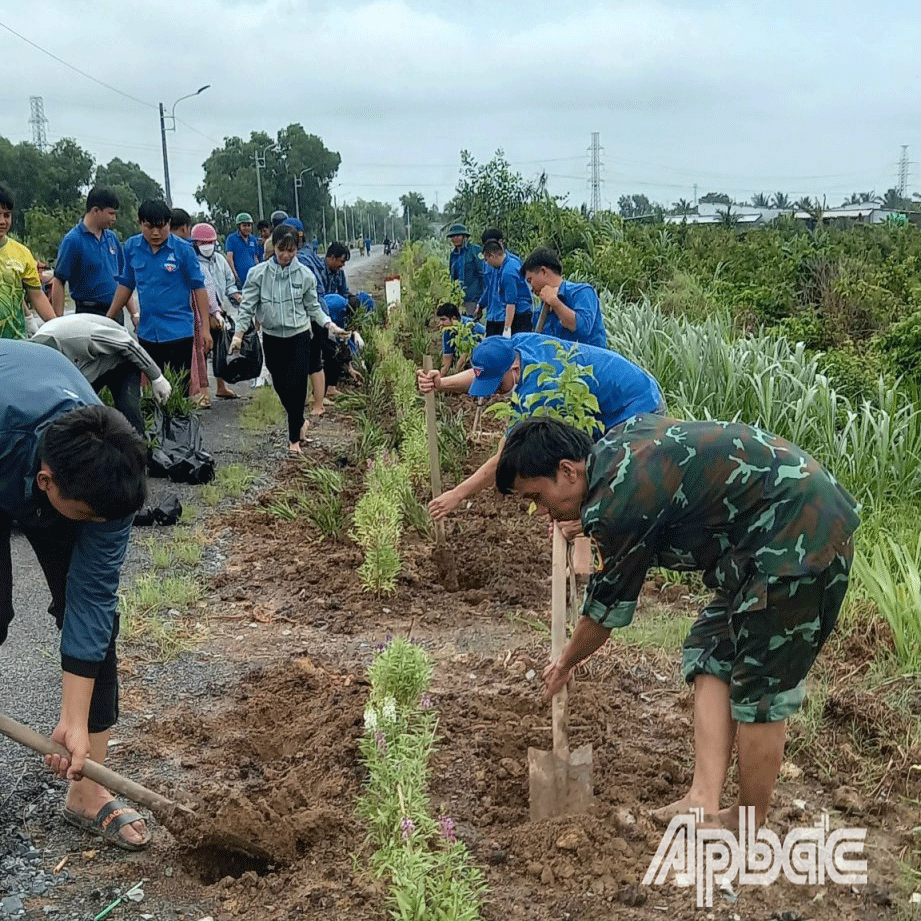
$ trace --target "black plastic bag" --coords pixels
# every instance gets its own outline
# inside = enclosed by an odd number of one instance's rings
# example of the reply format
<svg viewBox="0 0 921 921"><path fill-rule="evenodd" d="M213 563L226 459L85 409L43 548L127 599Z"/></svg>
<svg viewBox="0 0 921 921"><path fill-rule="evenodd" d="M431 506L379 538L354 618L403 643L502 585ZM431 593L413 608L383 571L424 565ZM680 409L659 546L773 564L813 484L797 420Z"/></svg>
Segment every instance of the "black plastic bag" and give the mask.
<svg viewBox="0 0 921 921"><path fill-rule="evenodd" d="M161 407L155 407L153 431L148 433L153 443L148 466L150 474L155 477L166 477L176 483L204 484L211 481L215 474L215 463L213 457L202 449L201 424L197 413L186 416L169 416Z"/></svg>
<svg viewBox="0 0 921 921"><path fill-rule="evenodd" d="M177 524L182 514L182 506L177 496L173 496L166 499L158 506L146 507L135 515L133 522L134 526L144 526L161 525L165 526Z"/></svg>
<svg viewBox="0 0 921 921"><path fill-rule="evenodd" d="M215 377L232 384L257 378L261 375L263 363L263 348L253 323L243 335L240 351L231 355L229 351L235 331L235 324L232 318L224 314L224 328L213 332L213 368Z"/></svg>

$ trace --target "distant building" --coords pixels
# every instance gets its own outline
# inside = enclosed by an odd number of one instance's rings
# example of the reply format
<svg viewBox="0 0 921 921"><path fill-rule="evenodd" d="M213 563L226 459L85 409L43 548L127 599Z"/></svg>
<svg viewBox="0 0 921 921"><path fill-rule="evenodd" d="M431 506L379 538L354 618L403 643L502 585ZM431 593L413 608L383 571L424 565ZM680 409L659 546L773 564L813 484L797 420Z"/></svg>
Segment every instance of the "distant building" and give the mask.
<svg viewBox="0 0 921 921"><path fill-rule="evenodd" d="M699 203L697 213L691 214L666 214L663 219L667 224L702 224L717 225L725 223L727 206L734 224L744 226L765 226L781 215L787 215L809 224L814 223L814 215L808 211L797 209L760 208L746 205L726 205L718 203ZM836 223L862 223L875 224L884 222L891 217L904 216L904 212L880 208L872 202L826 209L822 213L823 224ZM910 212L907 219L912 220Z"/></svg>

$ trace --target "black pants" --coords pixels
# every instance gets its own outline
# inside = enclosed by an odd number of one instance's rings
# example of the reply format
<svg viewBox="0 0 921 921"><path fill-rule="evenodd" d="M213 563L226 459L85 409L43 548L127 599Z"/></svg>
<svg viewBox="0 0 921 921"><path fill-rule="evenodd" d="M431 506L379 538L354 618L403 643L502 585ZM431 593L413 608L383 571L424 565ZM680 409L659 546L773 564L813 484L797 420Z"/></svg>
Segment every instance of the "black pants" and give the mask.
<svg viewBox="0 0 921 921"><path fill-rule="evenodd" d="M337 351L337 343L329 334L326 328L311 321L311 336L309 366L310 375L321 371L330 372L330 364ZM334 386L328 382L326 386Z"/></svg>
<svg viewBox="0 0 921 921"><path fill-rule="evenodd" d="M139 339L139 342L162 371L167 365L176 373L181 372L185 374L184 380L183 393L187 396L189 392L193 354L193 337L175 340L159 342Z"/></svg>
<svg viewBox="0 0 921 921"><path fill-rule="evenodd" d="M91 383L97 394L105 387L108 387L112 395L115 408L122 413L139 434L143 437L145 433L145 427L140 408L140 386L141 372L133 363L123 362Z"/></svg>
<svg viewBox="0 0 921 921"><path fill-rule="evenodd" d="M88 313L97 315L106 316L111 303L102 303L93 301L75 300L75 313Z"/></svg>
<svg viewBox="0 0 921 921"><path fill-rule="evenodd" d="M66 606L66 585L73 549L79 534L80 525L58 516L54 523L43 527L21 527L22 532L32 547L46 579L52 598L48 611L54 617L59 630L63 628ZM98 733L110 729L118 719L118 687L116 641L119 630L119 618L116 614L108 648L95 682L89 710L88 728L90 733ZM11 519L0 514L0 636L5 637L6 630L14 615L12 599Z"/></svg>
<svg viewBox="0 0 921 921"><path fill-rule="evenodd" d="M263 346L266 367L271 374L273 385L287 414L289 444L299 442L304 421L304 407L307 393L309 376L311 336L309 329L290 337L276 337L263 332Z"/></svg>
<svg viewBox="0 0 921 921"><path fill-rule="evenodd" d="M513 319L511 330L513 335L519 333L532 331L532 314L530 310L522 313L516 313ZM500 321L487 321L485 324L487 337L495 335L501 335L504 330L504 320Z"/></svg>

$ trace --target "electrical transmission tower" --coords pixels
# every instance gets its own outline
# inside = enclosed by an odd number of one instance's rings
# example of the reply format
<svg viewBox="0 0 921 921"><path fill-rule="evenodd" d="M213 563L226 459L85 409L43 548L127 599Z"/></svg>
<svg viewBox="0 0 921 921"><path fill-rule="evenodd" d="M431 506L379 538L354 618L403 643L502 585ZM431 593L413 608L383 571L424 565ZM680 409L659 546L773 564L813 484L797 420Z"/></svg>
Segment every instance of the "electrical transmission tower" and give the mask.
<svg viewBox="0 0 921 921"><path fill-rule="evenodd" d="M904 199L906 195L908 185L909 171L908 146L902 144L902 153L899 164L898 181L897 190L900 196Z"/></svg>
<svg viewBox="0 0 921 921"><path fill-rule="evenodd" d="M597 215L601 209L601 169L600 154L601 152L599 132L591 132L591 145L589 149L591 156L590 166L591 176L590 180L591 192L591 199L590 208L592 216Z"/></svg>
<svg viewBox="0 0 921 921"><path fill-rule="evenodd" d="M46 131L47 120L44 111L43 96L30 96L30 103L31 113L30 124L32 127L32 135L33 143L40 151L45 152L48 146Z"/></svg>

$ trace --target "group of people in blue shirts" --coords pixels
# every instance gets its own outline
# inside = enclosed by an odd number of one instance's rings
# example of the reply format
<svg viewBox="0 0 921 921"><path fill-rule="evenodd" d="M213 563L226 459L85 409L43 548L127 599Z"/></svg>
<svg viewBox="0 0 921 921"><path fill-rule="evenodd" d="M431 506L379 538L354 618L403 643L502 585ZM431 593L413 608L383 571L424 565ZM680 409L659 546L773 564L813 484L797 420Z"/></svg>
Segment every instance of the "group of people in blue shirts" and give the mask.
<svg viewBox="0 0 921 921"><path fill-rule="evenodd" d="M585 379L598 404L595 434L599 435L639 413L664 413L665 405L658 383L648 372L608 348L598 292L589 284L565 280L558 254L546 247L535 248L523 261L506 247L502 231L491 227L483 233L482 248L470 243L470 234L463 224L452 224L446 233L454 248L449 257L450 275L464 290L464 305L443 304L436 310L436 319L442 329L442 363L439 371L417 371L419 390L462 393L481 398L515 392L519 406L532 414L553 398L556 375L541 374L537 369L551 367L562 373L564 361L573 361L590 372ZM436 521L444 517L470 497L493 485L504 438L495 454L472 475L431 502L429 508ZM467 326L480 341L469 356L470 367L465 369L466 358L458 356L455 342L460 326Z"/></svg>

